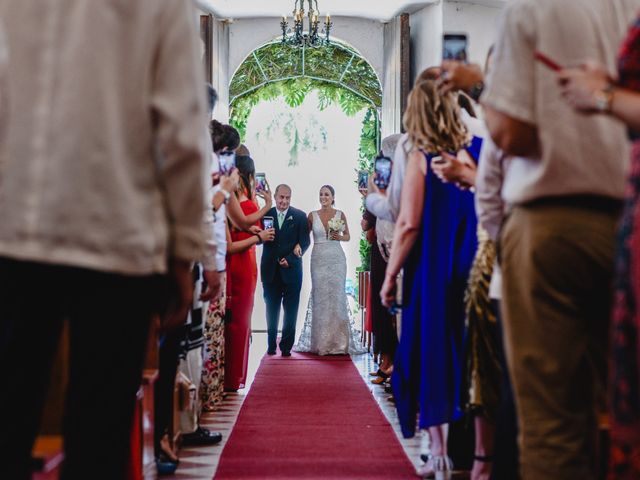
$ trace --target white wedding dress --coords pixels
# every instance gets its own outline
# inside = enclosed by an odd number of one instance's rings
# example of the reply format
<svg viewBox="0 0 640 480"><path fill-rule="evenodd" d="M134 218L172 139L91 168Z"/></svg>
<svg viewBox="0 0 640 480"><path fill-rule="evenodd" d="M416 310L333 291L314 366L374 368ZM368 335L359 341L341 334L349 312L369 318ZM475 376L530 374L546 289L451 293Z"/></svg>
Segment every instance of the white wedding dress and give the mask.
<svg viewBox="0 0 640 480"><path fill-rule="evenodd" d="M293 351L314 353L320 355L351 354L361 354L366 352L360 341L360 334L356 329L350 310L345 290L347 266L345 253L339 241L330 240L318 212L312 212L314 245L311 256L312 289L302 333ZM342 212L337 211L335 218L342 219Z"/></svg>

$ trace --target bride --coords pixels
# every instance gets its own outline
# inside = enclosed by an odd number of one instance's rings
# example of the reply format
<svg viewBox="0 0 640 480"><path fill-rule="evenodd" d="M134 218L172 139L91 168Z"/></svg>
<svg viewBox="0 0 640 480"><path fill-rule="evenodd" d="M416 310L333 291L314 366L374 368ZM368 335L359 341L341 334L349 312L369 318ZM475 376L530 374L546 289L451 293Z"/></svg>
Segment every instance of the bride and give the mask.
<svg viewBox="0 0 640 480"><path fill-rule="evenodd" d="M302 333L293 351L314 353L320 355L351 354L360 354L366 351L360 344L358 332L355 330L345 291L347 265L346 257L340 242L347 242L351 239L346 218L342 212L333 208L335 201L335 191L333 187L326 185L320 189L320 199L321 209L308 215L309 229L313 232L314 244L311 257L312 290Z"/></svg>

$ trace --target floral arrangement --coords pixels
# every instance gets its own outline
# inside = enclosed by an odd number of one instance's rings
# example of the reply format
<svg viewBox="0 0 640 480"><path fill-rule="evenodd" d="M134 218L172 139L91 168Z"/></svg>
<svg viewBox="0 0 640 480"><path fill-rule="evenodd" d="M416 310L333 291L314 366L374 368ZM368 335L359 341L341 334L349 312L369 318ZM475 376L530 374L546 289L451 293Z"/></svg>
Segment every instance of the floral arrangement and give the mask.
<svg viewBox="0 0 640 480"><path fill-rule="evenodd" d="M340 233L344 232L345 228L346 228L345 223L342 219L335 217L329 220L328 225L330 232L336 232Z"/></svg>

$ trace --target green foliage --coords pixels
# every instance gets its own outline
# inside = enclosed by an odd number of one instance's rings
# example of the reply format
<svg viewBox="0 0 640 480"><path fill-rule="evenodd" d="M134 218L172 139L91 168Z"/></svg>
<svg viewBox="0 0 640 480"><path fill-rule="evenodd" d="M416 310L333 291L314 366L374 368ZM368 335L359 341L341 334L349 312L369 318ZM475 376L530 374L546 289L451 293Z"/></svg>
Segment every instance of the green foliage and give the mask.
<svg viewBox="0 0 640 480"><path fill-rule="evenodd" d="M321 80L341 85L366 102L380 108L382 103L382 92L377 75L369 63L357 52L348 46L338 43L323 48L298 48L276 42L265 45L254 51L242 64L234 75L230 87L230 93L233 103L239 98L267 84L284 80L305 77ZM349 105L349 111L353 111L354 106ZM351 101L345 98L344 103ZM293 102L297 99L294 94Z"/></svg>
<svg viewBox="0 0 640 480"><path fill-rule="evenodd" d="M370 271L370 258L372 245L366 241L366 239L363 234L363 238L361 238L359 247L359 251L361 259L361 265L356 270L356 272Z"/></svg>

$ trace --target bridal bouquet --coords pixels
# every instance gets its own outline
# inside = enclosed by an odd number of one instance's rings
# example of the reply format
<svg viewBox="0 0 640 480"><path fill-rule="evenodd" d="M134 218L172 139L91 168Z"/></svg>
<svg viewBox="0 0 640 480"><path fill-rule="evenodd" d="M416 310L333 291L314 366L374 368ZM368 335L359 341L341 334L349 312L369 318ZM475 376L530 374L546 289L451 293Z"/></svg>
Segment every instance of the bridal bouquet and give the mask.
<svg viewBox="0 0 640 480"><path fill-rule="evenodd" d="M346 228L345 223L342 219L334 217L334 218L330 219L328 223L328 225L330 233L340 233L344 232L345 228Z"/></svg>

